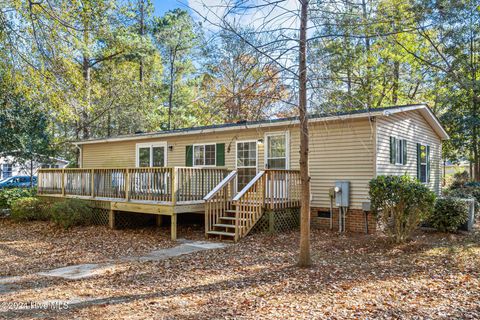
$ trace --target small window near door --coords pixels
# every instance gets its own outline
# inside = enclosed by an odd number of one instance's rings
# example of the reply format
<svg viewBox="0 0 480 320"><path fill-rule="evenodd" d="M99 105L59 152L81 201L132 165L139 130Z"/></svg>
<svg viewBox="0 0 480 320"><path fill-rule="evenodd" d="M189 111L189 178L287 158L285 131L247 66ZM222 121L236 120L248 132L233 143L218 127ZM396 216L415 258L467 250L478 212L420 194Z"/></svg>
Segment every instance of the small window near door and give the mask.
<svg viewBox="0 0 480 320"><path fill-rule="evenodd" d="M266 139L266 162L265 164L267 169L287 169L287 135L284 133L280 133L278 134L267 134Z"/></svg>
<svg viewBox="0 0 480 320"><path fill-rule="evenodd" d="M216 144L207 144L203 145L194 145L193 150L193 165L196 166L215 166L216 164Z"/></svg>

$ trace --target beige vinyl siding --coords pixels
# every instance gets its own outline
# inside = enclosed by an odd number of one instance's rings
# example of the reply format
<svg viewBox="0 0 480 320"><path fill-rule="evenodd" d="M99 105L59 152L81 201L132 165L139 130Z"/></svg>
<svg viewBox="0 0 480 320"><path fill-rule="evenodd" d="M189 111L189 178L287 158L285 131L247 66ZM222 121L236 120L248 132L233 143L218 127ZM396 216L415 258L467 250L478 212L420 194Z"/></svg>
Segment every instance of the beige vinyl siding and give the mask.
<svg viewBox="0 0 480 320"><path fill-rule="evenodd" d="M310 123L310 168L312 180L312 207L329 207L328 189L334 186L336 180L347 180L351 182L351 208L361 208L361 202L368 200L368 182L374 176L373 133L373 128L367 118ZM231 169L235 169L236 141L265 139L265 133L289 132L289 169L299 169L299 134L298 125L271 128L243 129L225 132L185 135L180 136L132 141L108 142L82 145L83 168L120 167L136 167L136 143L161 142L166 141L168 146L172 146L173 150L167 150L167 166L185 166L185 147L188 145L208 143L225 143L225 166ZM263 169L265 160L264 143L258 143L258 171Z"/></svg>
<svg viewBox="0 0 480 320"><path fill-rule="evenodd" d="M417 143L425 144L430 146L430 188L439 194L441 186L441 140L424 118L418 111L411 111L411 112L395 114L387 117L379 117L377 120L377 175L400 175L407 173L413 177L417 177ZM396 165L390 163L390 136L407 140L407 165Z"/></svg>
<svg viewBox="0 0 480 320"><path fill-rule="evenodd" d="M334 187L337 180L345 180L350 181L350 209L360 209L363 202L368 200L368 184L374 175L374 124L369 122L368 118L353 120L349 119L340 121L318 122L311 125L310 130L310 166L312 197L312 207L329 207L329 188Z"/></svg>
<svg viewBox="0 0 480 320"><path fill-rule="evenodd" d="M257 140L264 139L265 132L290 132L290 128L285 127L281 128L271 128L266 130L256 129L247 129L224 132L186 135L151 139L144 139L136 141L127 141L111 142L83 145L83 167L87 168L106 167L135 167L136 163L136 143L142 143L167 142L167 145L173 149L167 148L167 166L185 166L185 150L187 145L217 143L225 143L225 166L232 169L236 167L235 161L236 151L236 142L240 141ZM258 143L258 160L257 165L259 170L264 168L264 152L263 143ZM290 160L291 168L298 169L298 152L294 155L290 147ZM298 136L296 139L296 143L298 146Z"/></svg>

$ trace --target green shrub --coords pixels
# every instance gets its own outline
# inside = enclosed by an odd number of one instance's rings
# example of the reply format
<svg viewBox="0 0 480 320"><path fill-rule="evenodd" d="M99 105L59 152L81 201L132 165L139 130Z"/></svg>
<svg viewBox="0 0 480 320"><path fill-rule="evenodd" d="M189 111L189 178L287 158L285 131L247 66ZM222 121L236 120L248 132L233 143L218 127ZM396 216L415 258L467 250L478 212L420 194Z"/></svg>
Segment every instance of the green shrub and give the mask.
<svg viewBox="0 0 480 320"><path fill-rule="evenodd" d="M36 194L36 189L34 188L6 188L4 189L0 189L0 209L9 209L14 201L21 198L30 197L34 197Z"/></svg>
<svg viewBox="0 0 480 320"><path fill-rule="evenodd" d="M465 188L450 189L444 192L445 197L450 197L466 199L474 199L475 201L475 209L476 213L480 213L479 203L480 205L480 187L463 187Z"/></svg>
<svg viewBox="0 0 480 320"><path fill-rule="evenodd" d="M26 197L17 199L11 204L11 218L15 220L40 220L44 221L49 219L49 213L47 203L38 198L32 197Z"/></svg>
<svg viewBox="0 0 480 320"><path fill-rule="evenodd" d="M369 184L370 188L369 192L371 201L372 211L385 226L385 231L389 237L397 243L405 242L421 222L428 218L433 209L435 199L435 195L427 186L408 176L380 176L371 180Z"/></svg>
<svg viewBox="0 0 480 320"><path fill-rule="evenodd" d="M453 176L453 180L450 186L450 188L454 189L457 188L461 188L465 186L470 180L470 177L468 171L463 171L461 172L455 172Z"/></svg>
<svg viewBox="0 0 480 320"><path fill-rule="evenodd" d="M59 202L53 204L51 208L51 213L52 221L61 226L67 229L73 226L80 225L86 225L91 224L93 214L92 209L87 202L77 199L69 199Z"/></svg>
<svg viewBox="0 0 480 320"><path fill-rule="evenodd" d="M440 198L436 201L433 213L428 220L429 224L438 230L444 232L454 232L458 230L458 228L468 220L468 216L469 206L463 199L451 197L444 198Z"/></svg>

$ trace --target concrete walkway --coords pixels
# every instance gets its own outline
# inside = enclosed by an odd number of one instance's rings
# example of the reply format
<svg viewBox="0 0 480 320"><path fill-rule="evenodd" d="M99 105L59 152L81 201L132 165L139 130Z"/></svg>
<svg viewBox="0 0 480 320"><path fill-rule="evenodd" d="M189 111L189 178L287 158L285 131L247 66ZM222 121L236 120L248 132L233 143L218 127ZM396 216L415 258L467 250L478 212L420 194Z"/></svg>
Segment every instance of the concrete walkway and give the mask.
<svg viewBox="0 0 480 320"><path fill-rule="evenodd" d="M196 241L178 240L181 244L172 248L166 249L155 250L144 256L126 257L117 260L104 263L95 263L75 265L55 269L43 272L37 273L37 275L49 277L57 277L70 280L77 280L99 275L109 272L114 271L117 264L122 262L135 261L141 262L166 260L167 259L200 251L224 248L228 244L202 241Z"/></svg>

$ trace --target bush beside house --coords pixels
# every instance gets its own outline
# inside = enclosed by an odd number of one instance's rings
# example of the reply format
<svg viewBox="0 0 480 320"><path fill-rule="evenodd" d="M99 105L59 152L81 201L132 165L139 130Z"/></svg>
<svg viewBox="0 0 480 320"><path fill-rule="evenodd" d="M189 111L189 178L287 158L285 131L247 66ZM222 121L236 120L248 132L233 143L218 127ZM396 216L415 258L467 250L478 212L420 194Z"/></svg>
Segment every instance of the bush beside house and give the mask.
<svg viewBox="0 0 480 320"><path fill-rule="evenodd" d="M55 223L67 229L74 226L83 225L88 225L92 223L93 211L86 201L81 200L77 199L66 199L66 200L54 203L50 208L51 216L51 220Z"/></svg>
<svg viewBox="0 0 480 320"><path fill-rule="evenodd" d="M428 187L407 175L401 176L380 176L370 181L370 195L372 211L383 225L386 233L391 239L397 243L405 242L411 235L421 222L426 220L432 212L435 200L435 194Z"/></svg>
<svg viewBox="0 0 480 320"><path fill-rule="evenodd" d="M49 220L50 216L48 203L39 198L33 197L27 197L16 199L11 205L11 218L18 221L22 221L39 220L44 221Z"/></svg>
<svg viewBox="0 0 480 320"><path fill-rule="evenodd" d="M82 225L88 225L92 223L93 209L89 206L87 201L76 199L64 199L60 201L54 202L39 198L33 196L34 192L24 189L9 189L0 191L0 198L2 207L11 210L10 216L13 220L20 221L31 221L35 220L44 221L52 221L56 224L65 228L69 228L73 226Z"/></svg>
<svg viewBox="0 0 480 320"><path fill-rule="evenodd" d="M34 188L6 188L4 189L0 189L0 209L11 209L12 203L21 198L30 197L34 197L36 194L36 189Z"/></svg>
<svg viewBox="0 0 480 320"><path fill-rule="evenodd" d="M428 220L428 223L433 227L442 232L456 232L460 226L467 222L468 218L469 208L469 204L462 199L458 198L450 197L440 198L436 201L433 213Z"/></svg>

